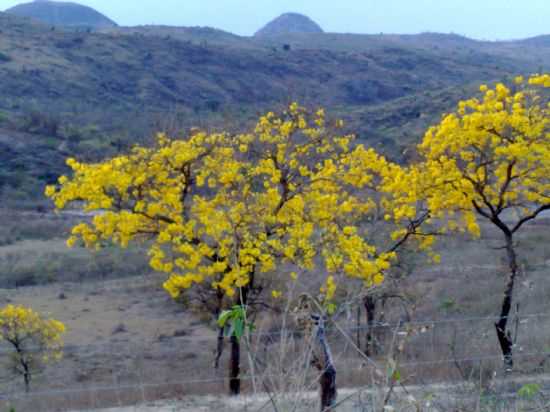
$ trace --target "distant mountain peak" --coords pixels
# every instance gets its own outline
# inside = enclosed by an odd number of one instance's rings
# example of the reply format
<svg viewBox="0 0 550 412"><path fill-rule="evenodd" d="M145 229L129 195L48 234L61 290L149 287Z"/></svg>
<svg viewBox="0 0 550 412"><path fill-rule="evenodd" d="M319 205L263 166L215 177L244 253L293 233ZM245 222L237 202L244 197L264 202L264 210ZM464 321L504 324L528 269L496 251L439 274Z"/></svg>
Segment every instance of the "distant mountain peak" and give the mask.
<svg viewBox="0 0 550 412"><path fill-rule="evenodd" d="M20 4L6 10L6 13L30 18L50 25L72 27L81 27L97 29L117 26L115 22L92 8L87 6L72 2L45 0L34 0L34 1Z"/></svg>
<svg viewBox="0 0 550 412"><path fill-rule="evenodd" d="M323 29L315 22L307 16L302 14L289 12L281 15L270 22L255 33L255 36L271 36L292 33L323 33Z"/></svg>

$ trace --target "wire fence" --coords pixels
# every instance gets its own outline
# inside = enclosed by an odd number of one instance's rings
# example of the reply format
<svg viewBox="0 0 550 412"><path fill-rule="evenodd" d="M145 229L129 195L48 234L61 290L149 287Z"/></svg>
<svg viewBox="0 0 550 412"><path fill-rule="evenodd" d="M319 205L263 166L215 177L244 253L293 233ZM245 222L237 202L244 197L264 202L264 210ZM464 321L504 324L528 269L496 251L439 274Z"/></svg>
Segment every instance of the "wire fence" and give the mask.
<svg viewBox="0 0 550 412"><path fill-rule="evenodd" d="M74 411L105 407L118 407L163 399L176 399L186 395L226 394L228 381L225 365L228 360L230 349L224 349L221 366L217 369L213 368L214 353L218 343L217 331L200 328L189 328L186 336L167 337L156 341L136 343L128 339L106 344L66 345L62 361L50 365L33 379L30 393L24 393L21 377L8 372L13 353L6 345L0 351L0 362L4 376L0 376L0 412L14 404L16 411ZM455 392L467 382L475 382L485 389L486 382L493 381L495 375L501 371L502 359L492 328L497 316L481 316L382 322L356 326L353 320L340 319L329 328L327 335L333 349L340 387L373 388L384 384L384 372L390 359L399 369L404 384L416 390L435 391L440 382L448 382L448 392ZM316 383L315 373L303 359L305 333L297 329L256 331L250 335L250 348L244 348L241 359L243 391L251 394L255 382L261 382L279 393L295 379L292 375L307 371L308 390L314 390ZM536 393L549 389L546 375L550 370L550 313L531 313L523 315L514 315L510 322L516 325L514 353L516 368L508 383L521 382L527 379L545 383ZM372 339L369 357L365 353L365 336L368 332ZM396 340L403 340L403 347L396 352ZM456 393L447 396L455 400L460 398ZM250 366L250 357L254 358L255 369ZM407 336L411 328L417 332ZM507 388L502 394L511 394Z"/></svg>
<svg viewBox="0 0 550 412"><path fill-rule="evenodd" d="M213 377L215 378L195 379L186 379L170 381L156 382L141 382L134 384L101 385L70 388L32 391L30 395L35 396L58 395L76 393L83 391L111 391L131 389L146 387L158 387L174 385L186 385L208 383L223 383L228 381L229 377ZM489 360L502 360L502 355L493 355L491 356L486 356L456 359L444 359L432 361L406 362L400 363L400 367L419 366L427 364L441 364L455 362L477 362ZM537 352L533 353L524 353L515 355L516 359L535 357L546 357L550 356L550 352ZM531 380L546 381L550 382L550 376L545 374L527 376ZM10 399L24 398L29 396L29 393L23 392L17 392L10 395ZM262 374L260 378L274 378L287 377L285 374ZM348 372L364 371L365 367L346 367L343 371ZM258 376L247 374L242 374L238 377L244 381L258 378ZM523 381L516 376L509 381ZM446 385L452 386L456 384L447 383ZM7 398L3 394L0 399ZM436 386L439 384L426 385L429 386Z"/></svg>
<svg viewBox="0 0 550 412"><path fill-rule="evenodd" d="M230 381L226 377L215 379L192 379L177 381L150 383L145 381L122 385L102 385L14 394L8 398L0 396L0 407L6 410L42 412L47 411L75 412L109 408L109 412L137 410L123 407L130 405L150 405L152 411L193 411L197 410L240 411L258 411L265 410L269 395L279 404L290 401L301 406L294 410L313 410L316 406L316 392L313 386L299 393L248 394L233 401L220 395L219 401L207 396L201 397L190 397L187 402L177 403L183 396L197 394L200 385L216 383L220 389ZM476 404L481 407L475 410L497 412L522 411L541 412L550 410L550 377L546 375L537 375L526 378L512 378L500 382L492 390L473 384L452 382L448 383L397 386L394 390L397 396L395 404L404 406L403 411L422 403L425 411L467 410ZM339 406L346 408L338 410L375 411L374 406L389 389L387 386L367 385L359 385L352 388L339 388L340 397ZM240 377L245 384L259 377L247 374ZM263 375L262 379L271 378L276 379L289 377L285 375ZM522 394L523 388L535 388L526 396ZM229 402L229 407L220 407L220 402ZM438 404L438 408L428 408L433 404ZM467 409L453 409L460 405Z"/></svg>
<svg viewBox="0 0 550 412"><path fill-rule="evenodd" d="M434 319L412 320L393 322L386 322L374 321L368 325L356 326L346 326L345 330L350 333L357 332L364 332L375 329L385 329L394 331L409 326L430 326L467 323L485 321L492 323L499 320L500 316L480 316L478 317L459 317L444 319ZM204 326L189 327L185 329L186 336L179 336L161 337L160 340L164 339L168 339L172 342L194 342L217 341L219 336L217 330L211 329L208 333L208 328ZM95 343L97 344L75 345L65 345L64 350L65 353L80 352L84 349L87 351L94 350L106 350L117 347L112 343ZM303 333L301 330L294 330L287 329L283 330L264 332L266 331L250 332L249 336L252 338L273 337L275 338L284 335L297 335ZM550 313L532 313L530 314L517 314L511 315L507 318L516 320L523 324L530 320L538 318L546 318L550 319ZM336 335L341 333L339 330L329 325L326 333L330 335ZM14 351L6 346L0 349L0 356L10 354ZM29 351L41 351L42 347L30 346L25 349ZM202 333L199 335L191 335L197 331Z"/></svg>

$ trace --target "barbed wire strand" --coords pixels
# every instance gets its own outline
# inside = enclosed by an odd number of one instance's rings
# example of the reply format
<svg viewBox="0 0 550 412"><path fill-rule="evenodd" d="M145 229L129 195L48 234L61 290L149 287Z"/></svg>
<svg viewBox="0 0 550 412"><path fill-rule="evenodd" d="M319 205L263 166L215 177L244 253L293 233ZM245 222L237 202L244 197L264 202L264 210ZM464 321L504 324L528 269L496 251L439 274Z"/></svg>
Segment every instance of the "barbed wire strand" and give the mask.
<svg viewBox="0 0 550 412"><path fill-rule="evenodd" d="M366 331L375 328L386 328L393 329L409 325L418 326L429 326L456 323L466 323L478 321L495 321L501 318L498 316L486 316L484 317L472 317L429 320L431 319L394 322L395 323L378 322L373 324L357 327L348 327L343 329L349 332ZM149 342L150 345L162 344L164 340L171 342L202 342L210 340L217 341L218 335L213 330L211 335L179 336L165 336L154 341ZM108 343L100 343L81 345L67 344L62 351L67 354L78 353L84 350L89 352L94 349L117 348L115 343L110 342ZM299 335L303 331L292 329L285 329L287 330L264 332L254 332L250 333L250 337L274 337L284 335ZM514 318L525 319L525 320L539 317L550 318L550 313L532 313L534 314L516 315L512 315L508 316L509 319ZM42 351L43 347L31 346L24 349L27 351L34 352ZM189 329L183 329L187 332L191 333L195 330L205 331L207 326ZM9 349L0 349L0 355L4 355L14 353ZM338 329L333 329L329 326L326 333L337 335ZM127 346L126 342L123 346Z"/></svg>
<svg viewBox="0 0 550 412"><path fill-rule="evenodd" d="M90 386L83 388L59 389L39 391L30 393L21 392L11 396L12 399L32 396L30 397L49 395L57 395L95 391L109 391L136 389L155 387L186 385L202 383L218 383L227 381L230 378L219 377L217 378L209 378L185 380L146 383L121 385L115 386L111 385L107 386ZM502 360L502 355L486 355L482 356L461 358L452 358L426 361L404 362L399 363L401 367L408 367L432 364L475 362L490 360ZM521 353L513 355L516 358L525 358L541 356L548 357L550 352L543 352ZM364 371L368 367L359 367L355 368L346 368L345 371L350 372ZM288 376L283 374L259 374L260 377L275 377ZM254 376L245 374L240 376L240 380L250 380ZM529 378L534 380L539 377L531 376ZM550 379L547 375L544 379Z"/></svg>

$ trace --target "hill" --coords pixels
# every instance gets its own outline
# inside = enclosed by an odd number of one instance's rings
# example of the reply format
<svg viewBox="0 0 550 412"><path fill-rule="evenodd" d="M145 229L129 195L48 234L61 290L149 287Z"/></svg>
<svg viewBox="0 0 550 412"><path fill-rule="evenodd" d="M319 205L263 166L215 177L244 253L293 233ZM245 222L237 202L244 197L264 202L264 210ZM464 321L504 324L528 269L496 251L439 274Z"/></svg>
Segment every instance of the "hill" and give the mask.
<svg viewBox="0 0 550 412"><path fill-rule="evenodd" d="M541 36L537 36L525 39L521 41L524 44L535 46L549 47L550 45L550 35L539 35Z"/></svg>
<svg viewBox="0 0 550 412"><path fill-rule="evenodd" d="M168 40L170 39L193 43L204 46L207 45L214 45L222 47L251 48L256 48L257 46L251 38L239 36L222 30L210 27L184 27L161 25L139 25L141 26L121 27L122 26L104 28L97 31L107 34L146 36L161 37Z"/></svg>
<svg viewBox="0 0 550 412"><path fill-rule="evenodd" d="M323 33L322 28L316 23L308 17L304 15L296 13L285 13L270 22L255 33L255 37L269 36L292 33Z"/></svg>
<svg viewBox="0 0 550 412"><path fill-rule="evenodd" d="M335 116L343 117L352 131L393 158L399 158L408 146L418 141L423 129L453 107L459 99L474 93L477 84L550 67L550 48L515 42L497 43L479 42L450 35L427 34L414 36L317 33L288 33L277 36L242 37L211 28L152 26L130 28L110 27L93 33L57 30L11 14L0 13L1 36L0 41L0 141L2 153L0 168L0 195L3 201L17 201L41 194L43 185L65 171L63 158L70 155L92 160L110 155L149 138L154 131L163 130L177 134L193 126L239 130L250 126L262 111L280 108L292 99L313 107L322 106Z"/></svg>
<svg viewBox="0 0 550 412"><path fill-rule="evenodd" d="M13 14L18 16L27 17L34 19L49 25L76 28L85 28L96 29L116 26L115 22L92 8L72 2L63 2L44 0L36 0L33 2L20 4L6 10L6 13Z"/></svg>

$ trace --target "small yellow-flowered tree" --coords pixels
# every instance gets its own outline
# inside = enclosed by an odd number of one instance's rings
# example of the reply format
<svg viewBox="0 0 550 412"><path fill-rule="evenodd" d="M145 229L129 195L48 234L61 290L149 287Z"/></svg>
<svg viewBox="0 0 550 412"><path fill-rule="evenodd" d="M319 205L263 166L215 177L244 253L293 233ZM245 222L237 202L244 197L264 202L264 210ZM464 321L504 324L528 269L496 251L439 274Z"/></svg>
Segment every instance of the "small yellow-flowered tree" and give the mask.
<svg viewBox="0 0 550 412"><path fill-rule="evenodd" d="M423 161L415 170L421 177L419 181L427 198L432 217L445 219L448 228L466 230L476 236L480 234L479 221L484 220L498 228L503 236L509 270L498 320L495 324L497 337L503 354L506 369L513 368L513 342L508 324L513 298L514 287L519 270L514 240L516 235L525 225L550 208L550 108L549 103L550 75L535 75L527 79L521 77L515 78L515 84L509 87L499 83L493 89L481 85L482 98L475 98L460 102L456 113L446 115L440 124L428 130L419 148Z"/></svg>
<svg viewBox="0 0 550 412"><path fill-rule="evenodd" d="M28 307L8 305L0 310L0 342L5 342L12 350L9 356L9 368L15 373L23 377L26 391L29 391L33 375L42 370L47 363L55 362L61 360L63 345L62 336L65 332L64 324L54 319L46 319Z"/></svg>
<svg viewBox="0 0 550 412"><path fill-rule="evenodd" d="M97 164L82 164L73 159L67 161L73 172L72 177L61 177L57 186L47 187L46 194L53 199L58 210L74 204L94 214L92 221L74 227L69 245L82 241L89 247L98 247L105 242L113 242L123 247L134 239L152 239L149 262L154 270L168 274L164 287L173 298L188 296L198 300L217 317L223 309L237 305L252 309L263 307L266 291L276 297L282 293L272 285L296 279L298 271L322 280L327 302L336 290L335 276L352 277L368 285L379 284L396 253L381 253L367 242L363 226L365 220L381 203L370 199L365 189L374 192L389 185L391 169L398 168L370 150L353 146L354 137L341 134L342 121L328 122L322 109L312 113L294 103L280 115L269 113L261 117L253 132L232 136L222 133L196 133L183 140L173 140L161 134L155 147L136 147L128 155L116 157ZM231 340L230 384L231 394L239 393L239 341L233 336ZM381 196L389 203L392 196Z"/></svg>

